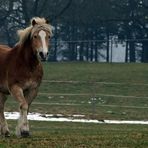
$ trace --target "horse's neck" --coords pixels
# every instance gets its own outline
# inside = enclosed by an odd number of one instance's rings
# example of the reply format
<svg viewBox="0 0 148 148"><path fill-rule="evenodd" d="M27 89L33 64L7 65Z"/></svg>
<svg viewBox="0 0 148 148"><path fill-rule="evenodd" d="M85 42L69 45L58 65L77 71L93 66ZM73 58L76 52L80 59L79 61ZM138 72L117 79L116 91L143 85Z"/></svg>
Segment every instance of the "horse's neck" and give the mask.
<svg viewBox="0 0 148 148"><path fill-rule="evenodd" d="M23 46L18 45L19 48L17 49L18 51L17 50L18 55L17 60L21 62L22 64L28 66L26 67L30 67L30 69L32 69L36 67L39 63L39 60L37 54L33 52L33 50L31 46L29 45L31 44L29 44L24 46L22 45Z"/></svg>

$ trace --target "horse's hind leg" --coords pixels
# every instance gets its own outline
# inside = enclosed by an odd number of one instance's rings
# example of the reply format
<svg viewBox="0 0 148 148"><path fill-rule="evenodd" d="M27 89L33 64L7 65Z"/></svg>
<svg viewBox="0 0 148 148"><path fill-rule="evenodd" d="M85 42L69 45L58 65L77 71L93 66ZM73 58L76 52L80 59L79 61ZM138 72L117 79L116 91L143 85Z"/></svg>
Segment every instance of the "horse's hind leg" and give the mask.
<svg viewBox="0 0 148 148"><path fill-rule="evenodd" d="M0 93L0 129L1 135L5 135L3 136L8 137L10 136L10 132L9 131L7 122L4 115L4 109L5 101L7 100L6 96L2 93Z"/></svg>

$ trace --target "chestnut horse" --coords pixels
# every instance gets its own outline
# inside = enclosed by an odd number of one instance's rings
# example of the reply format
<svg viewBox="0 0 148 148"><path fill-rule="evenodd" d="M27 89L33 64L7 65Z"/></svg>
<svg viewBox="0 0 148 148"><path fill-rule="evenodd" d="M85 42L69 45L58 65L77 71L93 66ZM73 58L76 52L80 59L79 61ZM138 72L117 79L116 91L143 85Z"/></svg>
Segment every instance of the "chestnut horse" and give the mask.
<svg viewBox="0 0 148 148"><path fill-rule="evenodd" d="M31 103L36 96L42 79L43 74L43 70L41 62L41 58L45 60L48 54L48 48L49 40L52 34L52 28L44 18L33 18L31 21L31 25L25 29L23 30L19 30L18 32L19 38L19 42L12 49L4 45L0 45L0 129L1 135L7 136L11 136L10 135L9 129L4 115L4 106L6 99L6 95L10 94L19 102L20 116L18 120L18 124L16 128L16 132L17 136L24 137L30 136L29 135L29 124L27 118L29 107Z"/></svg>

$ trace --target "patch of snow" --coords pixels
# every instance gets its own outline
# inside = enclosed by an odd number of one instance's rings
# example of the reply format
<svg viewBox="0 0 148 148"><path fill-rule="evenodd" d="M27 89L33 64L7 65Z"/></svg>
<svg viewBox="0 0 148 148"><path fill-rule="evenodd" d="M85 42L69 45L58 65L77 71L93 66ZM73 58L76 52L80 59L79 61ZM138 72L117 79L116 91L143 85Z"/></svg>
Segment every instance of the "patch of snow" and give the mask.
<svg viewBox="0 0 148 148"><path fill-rule="evenodd" d="M48 99L52 99L54 97L50 96L49 95Z"/></svg>
<svg viewBox="0 0 148 148"><path fill-rule="evenodd" d="M104 123L109 124L146 124L147 126L148 122L148 121L131 121L117 120L104 120Z"/></svg>
<svg viewBox="0 0 148 148"><path fill-rule="evenodd" d="M63 99L64 97L65 96L60 96L60 99Z"/></svg>
<svg viewBox="0 0 148 148"><path fill-rule="evenodd" d="M118 120L95 120L89 119L91 120L85 119L77 119L71 118L72 117L85 117L85 115L74 115L73 114L69 119L67 116L67 118L65 117L61 114L57 114L55 115L51 114L47 114L33 113L29 113L28 116L28 120L41 121L46 121L63 122L72 122L85 123L89 123L106 124L143 124L147 125L148 123L148 121L134 121ZM17 112L5 112L5 115L6 119L10 119L14 120L19 118L19 113Z"/></svg>
<svg viewBox="0 0 148 148"><path fill-rule="evenodd" d="M96 98L91 98L90 100L94 101L98 100Z"/></svg>
<svg viewBox="0 0 148 148"><path fill-rule="evenodd" d="M85 117L85 115L71 115L74 117Z"/></svg>

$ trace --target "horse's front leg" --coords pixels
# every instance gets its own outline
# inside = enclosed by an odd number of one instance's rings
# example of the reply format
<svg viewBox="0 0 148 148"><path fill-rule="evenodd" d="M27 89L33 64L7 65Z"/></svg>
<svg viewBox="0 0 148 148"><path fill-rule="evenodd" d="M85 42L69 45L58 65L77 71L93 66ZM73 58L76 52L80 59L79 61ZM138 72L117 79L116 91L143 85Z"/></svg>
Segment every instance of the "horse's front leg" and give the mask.
<svg viewBox="0 0 148 148"><path fill-rule="evenodd" d="M22 88L16 85L12 86L10 90L12 95L13 95L20 104L20 116L18 120L18 124L16 128L16 135L19 137L28 137L29 135L29 123L27 119L28 104L24 96Z"/></svg>
<svg viewBox="0 0 148 148"><path fill-rule="evenodd" d="M4 109L5 101L7 100L6 96L2 93L0 93L0 134L6 137L9 137L10 136L10 132L9 131L7 122L4 115Z"/></svg>
<svg viewBox="0 0 148 148"><path fill-rule="evenodd" d="M29 113L29 108L32 102L35 98L37 96L38 88L34 88L27 90L24 94L26 100L28 104L28 111Z"/></svg>

